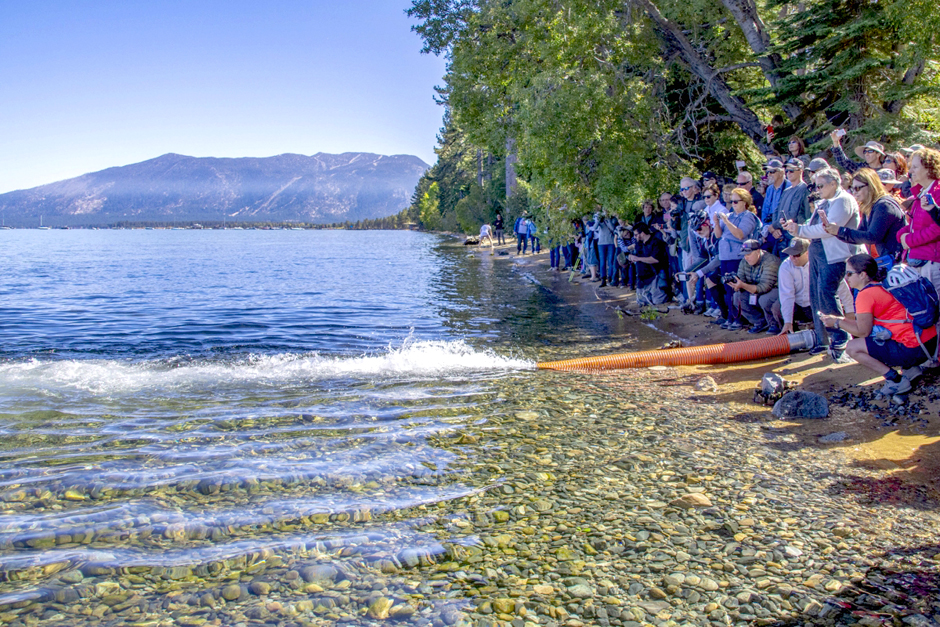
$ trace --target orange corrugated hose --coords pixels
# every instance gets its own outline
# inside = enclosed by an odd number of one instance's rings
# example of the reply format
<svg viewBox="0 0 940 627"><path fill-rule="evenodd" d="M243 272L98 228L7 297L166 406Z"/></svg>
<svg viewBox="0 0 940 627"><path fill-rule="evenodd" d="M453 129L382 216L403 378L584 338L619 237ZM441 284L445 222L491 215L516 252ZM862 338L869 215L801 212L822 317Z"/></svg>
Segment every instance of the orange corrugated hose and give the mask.
<svg viewBox="0 0 940 627"><path fill-rule="evenodd" d="M601 370L627 368L639 368L659 365L666 366L713 364L732 363L759 359L787 354L791 352L791 343L787 336L774 336L765 338L732 343L726 343L704 346L657 350L538 363L536 368L543 369L566 370Z"/></svg>

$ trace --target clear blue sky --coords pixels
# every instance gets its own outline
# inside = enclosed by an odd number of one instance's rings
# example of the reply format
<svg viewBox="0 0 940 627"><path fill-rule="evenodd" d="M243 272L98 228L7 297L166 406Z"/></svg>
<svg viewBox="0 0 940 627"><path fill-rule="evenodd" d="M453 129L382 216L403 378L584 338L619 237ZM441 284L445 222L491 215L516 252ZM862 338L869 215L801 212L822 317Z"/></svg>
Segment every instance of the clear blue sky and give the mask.
<svg viewBox="0 0 940 627"><path fill-rule="evenodd" d="M421 43L405 13L410 0L150 0L1 0L0 5L0 193L35 186L110 167L146 160L170 152L196 156L235 157L301 153L361 151L385 154L414 154L431 164L444 110L433 102L434 86L442 83L444 60L420 53Z"/></svg>

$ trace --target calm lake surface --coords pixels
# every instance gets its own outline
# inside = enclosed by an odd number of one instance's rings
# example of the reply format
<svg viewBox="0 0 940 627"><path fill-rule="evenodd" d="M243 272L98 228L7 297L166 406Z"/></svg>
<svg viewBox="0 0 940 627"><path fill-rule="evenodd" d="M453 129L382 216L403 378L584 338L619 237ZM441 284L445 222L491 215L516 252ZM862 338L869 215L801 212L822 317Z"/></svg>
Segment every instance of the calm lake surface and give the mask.
<svg viewBox="0 0 940 627"><path fill-rule="evenodd" d="M341 561L345 545L356 545L353 555L398 555L439 541L421 532L423 506L461 498L499 479L489 472L452 469L452 454L434 444L443 433L531 407L540 383L534 360L560 358L603 350L606 330L561 302L509 259L473 254L437 236L410 232L298 231L14 231L0 231L0 584L0 607L59 601L63 573L191 581L213 586L228 573L279 565L288 555ZM55 623L61 614L36 615Z"/></svg>

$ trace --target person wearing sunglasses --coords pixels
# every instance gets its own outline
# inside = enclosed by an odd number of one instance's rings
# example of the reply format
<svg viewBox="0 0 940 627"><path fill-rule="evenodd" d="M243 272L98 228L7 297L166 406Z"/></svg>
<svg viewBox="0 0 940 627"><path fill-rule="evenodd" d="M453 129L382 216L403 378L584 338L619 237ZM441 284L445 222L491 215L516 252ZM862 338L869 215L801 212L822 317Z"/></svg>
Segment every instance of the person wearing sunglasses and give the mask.
<svg viewBox="0 0 940 627"><path fill-rule="evenodd" d="M687 177L682 177L680 184L681 201L677 210L681 220L676 228L679 232L680 266L683 271L689 271L700 262L690 247L689 239L690 235L688 220L688 216L697 211L705 209L705 203L701 196L701 189L697 180ZM687 294L688 299L694 301L695 294Z"/></svg>
<svg viewBox="0 0 940 627"><path fill-rule="evenodd" d="M744 242L757 236L761 225L750 194L742 188L736 188L731 195L732 213L717 213L719 220L714 233L719 237L718 248L721 275L725 276L737 273L741 261L744 257L743 246ZM724 293L726 308L722 308L723 317L713 322L725 329L738 330L743 327L739 319L738 309L734 307L732 290L728 289Z"/></svg>
<svg viewBox="0 0 940 627"><path fill-rule="evenodd" d="M828 233L847 243L871 245L875 257L888 257L892 264L899 261L903 249L897 239L897 234L905 225L905 215L898 201L885 190L877 173L869 168L863 168L856 171L849 190L858 203L861 219L857 229L853 229L830 222L825 228Z"/></svg>
<svg viewBox="0 0 940 627"><path fill-rule="evenodd" d="M763 195L759 192L753 184L753 175L745 170L742 170L738 172L736 179L736 186L745 189L751 195L753 202L759 214L761 212L764 199ZM727 206L730 206L730 199Z"/></svg>
<svg viewBox="0 0 940 627"><path fill-rule="evenodd" d="M715 183L705 187L702 197L705 203L705 209L714 228L718 221L717 213L726 213L729 211L721 201L719 188Z"/></svg>
<svg viewBox="0 0 940 627"><path fill-rule="evenodd" d="M845 309L838 293L844 277L846 259L863 251L861 246L841 241L826 231L826 225L831 223L857 230L860 218L858 204L852 196L841 187L841 174L833 168L825 168L816 173L815 180L822 200L808 222L802 225L789 220L784 226L792 236L810 240L810 295L814 318L814 330L817 340L817 347L810 354L822 352L828 349L831 357L836 363L846 363L845 352L848 334L837 328L827 328L821 321L819 314L842 316Z"/></svg>
<svg viewBox="0 0 940 627"><path fill-rule="evenodd" d="M908 198L911 196L910 192L911 184L908 176L909 166L907 158L900 152L890 152L886 154L883 164L883 168L892 171L896 180L898 181L897 188L897 193L903 198Z"/></svg>
<svg viewBox="0 0 940 627"><path fill-rule="evenodd" d="M784 191L790 187L790 183L786 178L784 165L781 160L773 158L769 160L764 167L767 177L767 187L765 191L764 202L762 207L760 216L762 221L766 223L773 221L774 216Z"/></svg>
<svg viewBox="0 0 940 627"><path fill-rule="evenodd" d="M841 145L842 138L845 134L844 129L838 129L829 134L833 144L831 151L838 165L849 173L853 173L862 168L870 168L876 171L881 168L885 157L884 146L877 141L869 141L862 146L856 146L855 153L864 160L859 163L848 158Z"/></svg>
<svg viewBox="0 0 940 627"><path fill-rule="evenodd" d="M783 194L771 223L776 228L780 228L788 221L803 223L809 219L812 211L809 200L809 187L804 181L804 164L800 159L791 158L785 166L786 176L790 186ZM785 244L789 244L789 233L784 238Z"/></svg>
<svg viewBox="0 0 940 627"><path fill-rule="evenodd" d="M937 338L936 327L925 328L919 335L903 305L880 284L881 272L874 258L866 254L858 254L846 259L845 278L851 288L858 291L855 301L855 319L851 320L837 315L824 315L819 317L826 326L841 329L855 337L847 343L847 354L861 365L885 378L885 384L876 394L890 398L908 393L912 388L911 382L921 374L920 365L928 361L928 354L935 354ZM900 367L903 371L897 372L896 367Z"/></svg>

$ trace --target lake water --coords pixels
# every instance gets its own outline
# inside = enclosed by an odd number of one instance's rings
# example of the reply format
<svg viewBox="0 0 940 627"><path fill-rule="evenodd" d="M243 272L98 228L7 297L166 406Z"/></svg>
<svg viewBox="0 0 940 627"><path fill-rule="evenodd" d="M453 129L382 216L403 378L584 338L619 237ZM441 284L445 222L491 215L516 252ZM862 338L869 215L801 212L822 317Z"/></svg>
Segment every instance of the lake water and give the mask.
<svg viewBox="0 0 940 627"><path fill-rule="evenodd" d="M562 358L601 348L607 330L563 304L511 260L475 254L437 236L410 232L298 231L15 231L0 232L0 608L40 606L35 617L53 622L62 618L50 604L69 605L61 577L80 571L88 582L126 578L156 596L182 581L195 588L223 585L227 576L290 564L342 562L347 556L395 556L400 567L403 551L428 550L441 540L421 532L426 506L465 497L499 479L495 469L470 471L453 464L454 454L436 443L441 435L530 407L542 381L534 360Z"/></svg>

